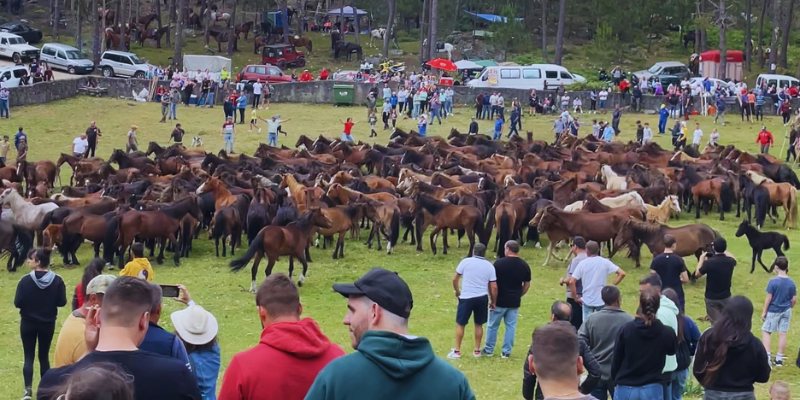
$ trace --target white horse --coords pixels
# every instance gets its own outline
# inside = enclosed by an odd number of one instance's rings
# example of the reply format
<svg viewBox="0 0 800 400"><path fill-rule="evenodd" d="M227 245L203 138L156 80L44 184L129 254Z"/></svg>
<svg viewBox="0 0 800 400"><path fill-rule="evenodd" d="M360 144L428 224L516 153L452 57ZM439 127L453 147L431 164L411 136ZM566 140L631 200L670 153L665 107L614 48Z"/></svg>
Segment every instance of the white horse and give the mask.
<svg viewBox="0 0 800 400"><path fill-rule="evenodd" d="M603 180L606 184L606 190L618 190L622 191L627 190L628 186L626 178L617 174L610 166L605 164L601 166L600 173Z"/></svg>
<svg viewBox="0 0 800 400"><path fill-rule="evenodd" d="M613 197L608 197L599 199L600 203L612 208L629 207L639 208L645 211L646 204L638 192L633 191ZM564 207L564 211L575 212L582 210L585 205L586 201L577 201Z"/></svg>
<svg viewBox="0 0 800 400"><path fill-rule="evenodd" d="M370 45L372 46L375 39L382 41L384 40L384 37L386 33L386 28L379 28L371 30L370 35Z"/></svg>
<svg viewBox="0 0 800 400"><path fill-rule="evenodd" d="M449 61L450 60L452 60L452 52L454 51L454 47L455 46L450 43L444 43L442 48L441 49L437 49L437 52L447 52Z"/></svg>
<svg viewBox="0 0 800 400"><path fill-rule="evenodd" d="M37 233L37 237L41 244L41 235L40 226L46 214L51 211L59 207L56 203L44 203L35 205L27 201L18 194L15 190L8 188L3 191L0 195L0 205L8 205L13 212L16 224L20 225Z"/></svg>

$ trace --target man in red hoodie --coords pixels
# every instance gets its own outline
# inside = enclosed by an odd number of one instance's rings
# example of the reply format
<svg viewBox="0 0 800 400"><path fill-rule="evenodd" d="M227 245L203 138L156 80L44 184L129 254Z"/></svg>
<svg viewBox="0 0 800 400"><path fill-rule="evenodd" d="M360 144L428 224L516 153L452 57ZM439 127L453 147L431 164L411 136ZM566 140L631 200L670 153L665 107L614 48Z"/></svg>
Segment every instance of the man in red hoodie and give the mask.
<svg viewBox="0 0 800 400"><path fill-rule="evenodd" d="M770 146L773 144L774 140L772 134L767 130L766 126L762 126L761 130L758 134L756 142L760 145L760 152L763 154L768 154Z"/></svg>
<svg viewBox="0 0 800 400"><path fill-rule="evenodd" d="M225 373L218 400L251 400L269 398L286 400L303 399L318 374L329 362L345 354L342 349L328 340L315 321L309 318L300 319L302 309L297 288L287 276L282 274L268 276L259 288L256 297L259 317L264 328L258 345L253 348L235 355Z"/></svg>

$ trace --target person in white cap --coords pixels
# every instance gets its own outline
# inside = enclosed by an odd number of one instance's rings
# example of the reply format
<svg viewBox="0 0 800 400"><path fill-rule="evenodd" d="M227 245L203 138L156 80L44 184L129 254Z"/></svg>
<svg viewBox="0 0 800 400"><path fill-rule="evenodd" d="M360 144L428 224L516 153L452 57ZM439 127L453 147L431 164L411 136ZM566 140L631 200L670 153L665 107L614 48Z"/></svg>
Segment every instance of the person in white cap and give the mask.
<svg viewBox="0 0 800 400"><path fill-rule="evenodd" d="M86 287L86 293L87 299L81 307L73 311L65 320L59 333L54 353L54 359L53 366L58 367L73 364L83 357L87 352L86 344L84 336L85 322L85 317L89 309L101 307L104 294L109 286L116 278L116 276L105 274L96 276L90 281Z"/></svg>
<svg viewBox="0 0 800 400"><path fill-rule="evenodd" d="M216 318L202 307L196 304L191 298L187 288L179 284L179 296L177 300L187 305L185 309L173 312L170 317L177 336L183 343L187 351L193 372L197 378L198 386L204 399L216 399L216 384L220 367L220 350L217 340L217 336L219 328Z"/></svg>

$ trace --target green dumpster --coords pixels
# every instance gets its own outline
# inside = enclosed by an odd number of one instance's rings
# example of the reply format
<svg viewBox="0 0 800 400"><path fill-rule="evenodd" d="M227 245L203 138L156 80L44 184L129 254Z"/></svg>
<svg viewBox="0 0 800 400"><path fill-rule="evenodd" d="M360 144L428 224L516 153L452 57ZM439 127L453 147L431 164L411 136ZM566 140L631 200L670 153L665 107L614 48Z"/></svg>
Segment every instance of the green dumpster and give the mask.
<svg viewBox="0 0 800 400"><path fill-rule="evenodd" d="M355 89L354 85L350 84L334 84L333 88L334 92L333 96L334 104L337 105L352 105L354 102L355 93Z"/></svg>

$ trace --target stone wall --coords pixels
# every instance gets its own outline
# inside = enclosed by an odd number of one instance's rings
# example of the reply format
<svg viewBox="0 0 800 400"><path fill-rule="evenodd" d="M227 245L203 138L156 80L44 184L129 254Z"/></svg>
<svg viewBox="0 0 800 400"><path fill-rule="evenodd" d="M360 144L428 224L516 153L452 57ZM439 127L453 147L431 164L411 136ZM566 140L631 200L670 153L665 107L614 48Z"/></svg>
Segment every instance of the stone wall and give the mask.
<svg viewBox="0 0 800 400"><path fill-rule="evenodd" d="M40 104L72 97L77 95L77 90L82 80L78 79L75 80L62 80L39 83L34 85L17 87L9 89L10 93L9 100L11 107Z"/></svg>

